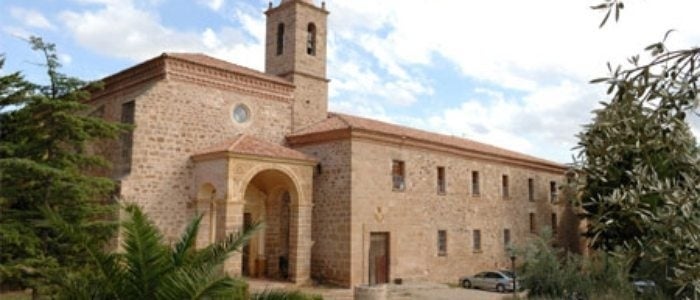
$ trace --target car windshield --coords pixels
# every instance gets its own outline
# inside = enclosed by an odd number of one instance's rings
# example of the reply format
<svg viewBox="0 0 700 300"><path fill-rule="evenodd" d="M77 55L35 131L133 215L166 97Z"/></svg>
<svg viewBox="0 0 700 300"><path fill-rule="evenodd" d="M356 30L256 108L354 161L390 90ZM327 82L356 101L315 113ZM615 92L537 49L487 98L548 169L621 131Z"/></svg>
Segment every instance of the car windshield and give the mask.
<svg viewBox="0 0 700 300"><path fill-rule="evenodd" d="M501 270L503 271L499 271L503 274L510 278L513 278L514 277L514 273L510 271L505 270Z"/></svg>

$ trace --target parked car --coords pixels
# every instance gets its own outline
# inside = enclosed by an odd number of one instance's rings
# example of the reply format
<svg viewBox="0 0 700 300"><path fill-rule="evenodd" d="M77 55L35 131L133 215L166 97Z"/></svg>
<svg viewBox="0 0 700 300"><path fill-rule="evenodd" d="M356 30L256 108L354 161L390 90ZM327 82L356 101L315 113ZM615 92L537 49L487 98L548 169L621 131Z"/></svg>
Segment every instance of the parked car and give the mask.
<svg viewBox="0 0 700 300"><path fill-rule="evenodd" d="M510 271L504 270L499 271L488 271L479 273L473 276L464 277L460 278L460 283L463 288L476 288L490 290L495 290L501 293L508 291L513 291L514 286L513 281L514 274ZM516 282L515 290L519 290L519 284Z"/></svg>
<svg viewBox="0 0 700 300"><path fill-rule="evenodd" d="M655 292L656 290L656 284L654 281L650 280L646 280L640 279L641 280L636 280L631 283L633 284L635 291L639 294L651 294Z"/></svg>

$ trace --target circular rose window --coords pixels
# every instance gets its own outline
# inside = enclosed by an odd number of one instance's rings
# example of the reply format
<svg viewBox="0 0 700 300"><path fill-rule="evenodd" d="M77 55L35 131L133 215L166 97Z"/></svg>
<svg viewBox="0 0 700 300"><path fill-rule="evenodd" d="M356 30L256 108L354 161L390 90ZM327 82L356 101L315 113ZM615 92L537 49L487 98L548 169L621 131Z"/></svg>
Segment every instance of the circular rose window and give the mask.
<svg viewBox="0 0 700 300"><path fill-rule="evenodd" d="M250 111L247 106L243 104L239 104L234 108L233 113L233 118L236 122L240 123L244 123L248 121L250 117Z"/></svg>

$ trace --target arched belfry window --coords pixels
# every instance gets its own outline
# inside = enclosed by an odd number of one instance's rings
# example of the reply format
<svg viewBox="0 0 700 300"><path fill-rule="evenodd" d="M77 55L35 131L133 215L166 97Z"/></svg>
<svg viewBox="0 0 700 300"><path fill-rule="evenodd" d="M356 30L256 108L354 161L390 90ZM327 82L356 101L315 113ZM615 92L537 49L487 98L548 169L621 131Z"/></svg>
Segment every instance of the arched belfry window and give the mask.
<svg viewBox="0 0 700 300"><path fill-rule="evenodd" d="M307 54L315 56L316 52L316 28L315 24L311 23L309 23L307 31Z"/></svg>
<svg viewBox="0 0 700 300"><path fill-rule="evenodd" d="M284 35L285 27L283 23L280 23L277 28L277 38L276 51L276 55L280 55L283 53L284 43Z"/></svg>

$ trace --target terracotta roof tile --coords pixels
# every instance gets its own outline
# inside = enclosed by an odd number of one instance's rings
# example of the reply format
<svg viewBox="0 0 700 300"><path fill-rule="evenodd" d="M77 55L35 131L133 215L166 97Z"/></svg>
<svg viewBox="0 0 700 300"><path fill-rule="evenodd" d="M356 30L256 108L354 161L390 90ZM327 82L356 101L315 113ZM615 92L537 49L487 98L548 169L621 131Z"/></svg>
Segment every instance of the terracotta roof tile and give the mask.
<svg viewBox="0 0 700 300"><path fill-rule="evenodd" d="M245 67L199 53L162 53L166 57L170 57L187 61L207 66L243 74L268 80L287 85L293 85L292 83L280 77L261 72L250 68Z"/></svg>
<svg viewBox="0 0 700 300"><path fill-rule="evenodd" d="M293 138L308 135L342 129L357 129L376 133L409 138L450 147L455 147L463 150L477 152L488 155L497 156L540 164L558 168L566 168L562 164L542 159L536 157L497 147L472 140L425 131L379 121L355 116L337 113L329 113L328 118L322 121L302 129L289 136Z"/></svg>
<svg viewBox="0 0 700 300"><path fill-rule="evenodd" d="M241 134L232 139L226 141L222 143L214 145L199 152L192 156L195 157L217 153L229 153L267 157L309 161L316 161L316 159L301 152L279 145L258 139L249 135Z"/></svg>

